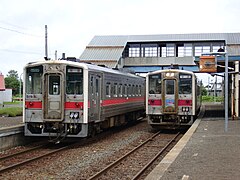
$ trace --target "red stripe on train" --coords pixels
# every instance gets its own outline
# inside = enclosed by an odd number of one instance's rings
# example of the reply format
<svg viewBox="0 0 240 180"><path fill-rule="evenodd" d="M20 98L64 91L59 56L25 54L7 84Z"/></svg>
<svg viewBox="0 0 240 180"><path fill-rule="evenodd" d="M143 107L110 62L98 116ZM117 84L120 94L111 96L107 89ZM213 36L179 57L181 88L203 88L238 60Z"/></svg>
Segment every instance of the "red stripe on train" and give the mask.
<svg viewBox="0 0 240 180"><path fill-rule="evenodd" d="M133 98L118 98L114 99L116 98L111 99L103 100L101 104L101 106L105 106L114 105L122 104L132 102L142 102L144 101L144 97L135 97Z"/></svg>
<svg viewBox="0 0 240 180"><path fill-rule="evenodd" d="M178 106L192 106L192 100L190 99L188 100L178 100Z"/></svg>
<svg viewBox="0 0 240 180"><path fill-rule="evenodd" d="M148 105L155 106L162 106L162 100L161 99L155 100L157 99L149 99L148 101Z"/></svg>
<svg viewBox="0 0 240 180"><path fill-rule="evenodd" d="M159 100L153 99L149 99L148 101L148 105L155 106L162 106L162 100L160 99L161 100L157 99ZM192 100L178 100L178 106L192 106Z"/></svg>
<svg viewBox="0 0 240 180"><path fill-rule="evenodd" d="M83 102L65 102L65 109L83 109Z"/></svg>
<svg viewBox="0 0 240 180"><path fill-rule="evenodd" d="M25 108L28 109L42 109L42 102L40 101L26 101L25 104Z"/></svg>

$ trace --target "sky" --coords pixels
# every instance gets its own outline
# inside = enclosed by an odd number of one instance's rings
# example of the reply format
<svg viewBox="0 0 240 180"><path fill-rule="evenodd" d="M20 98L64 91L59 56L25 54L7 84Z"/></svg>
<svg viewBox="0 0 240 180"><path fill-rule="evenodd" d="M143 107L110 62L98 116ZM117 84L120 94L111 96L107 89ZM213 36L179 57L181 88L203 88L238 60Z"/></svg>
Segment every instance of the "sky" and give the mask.
<svg viewBox="0 0 240 180"><path fill-rule="evenodd" d="M30 62L41 60L45 55L45 24L48 28L48 57L54 60L57 53L57 58L61 58L63 52L68 57L75 57L79 58L82 53L91 40L96 35L138 35L161 34L203 33L233 33L240 32L240 0L202 0L200 1L192 0L97 0L5 0L0 0L1 4L0 9L0 55L0 71L5 77L10 70L16 70L21 77L25 65ZM200 75L204 83L214 78L208 75Z"/></svg>

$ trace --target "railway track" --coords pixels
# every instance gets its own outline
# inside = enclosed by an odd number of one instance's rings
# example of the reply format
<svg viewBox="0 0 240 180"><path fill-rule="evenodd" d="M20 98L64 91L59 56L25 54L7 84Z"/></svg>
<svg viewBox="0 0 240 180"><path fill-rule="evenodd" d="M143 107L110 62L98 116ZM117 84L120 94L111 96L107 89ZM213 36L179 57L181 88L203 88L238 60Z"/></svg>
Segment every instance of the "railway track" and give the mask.
<svg viewBox="0 0 240 180"><path fill-rule="evenodd" d="M55 153L59 152L68 148L74 144L67 145L65 144L54 145L56 144L48 143L46 143L38 146L37 146L24 150L8 155L0 157L0 174L7 171L21 166L37 160L51 155Z"/></svg>
<svg viewBox="0 0 240 180"><path fill-rule="evenodd" d="M160 157L175 140L180 136L180 132L179 132L175 134L161 134L161 132L158 132L127 153L113 162L103 169L90 177L89 180L98 179L137 179L154 163L156 159Z"/></svg>

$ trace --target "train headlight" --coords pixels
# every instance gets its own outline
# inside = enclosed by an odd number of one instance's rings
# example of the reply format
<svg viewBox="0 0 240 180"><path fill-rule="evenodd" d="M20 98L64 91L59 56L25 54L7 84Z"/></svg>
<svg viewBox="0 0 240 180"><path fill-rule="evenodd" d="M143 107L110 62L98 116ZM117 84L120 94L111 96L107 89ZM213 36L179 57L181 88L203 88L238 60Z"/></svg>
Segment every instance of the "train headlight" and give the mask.
<svg viewBox="0 0 240 180"><path fill-rule="evenodd" d="M70 116L68 116L72 119L76 119L79 118L79 112L70 112Z"/></svg>
<svg viewBox="0 0 240 180"><path fill-rule="evenodd" d="M189 109L191 108L187 107L182 107L182 112L189 112Z"/></svg>
<svg viewBox="0 0 240 180"><path fill-rule="evenodd" d="M73 119L74 115L74 112L71 112L70 114L70 118Z"/></svg>
<svg viewBox="0 0 240 180"><path fill-rule="evenodd" d="M74 117L76 120L79 116L79 113L77 112L75 112Z"/></svg>

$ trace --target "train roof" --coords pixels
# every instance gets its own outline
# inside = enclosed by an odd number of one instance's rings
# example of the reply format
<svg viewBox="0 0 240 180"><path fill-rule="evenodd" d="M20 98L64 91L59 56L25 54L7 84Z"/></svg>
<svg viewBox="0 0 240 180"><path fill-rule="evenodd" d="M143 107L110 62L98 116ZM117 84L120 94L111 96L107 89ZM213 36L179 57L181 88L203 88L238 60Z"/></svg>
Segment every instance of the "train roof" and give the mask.
<svg viewBox="0 0 240 180"><path fill-rule="evenodd" d="M144 78L142 77L137 75L122 71L113 69L106 67L99 66L94 64L92 64L81 62L76 62L64 60L39 60L41 61L32 62L28 63L24 68L24 69L28 67L41 65L44 64L52 64L50 63L57 64L65 64L77 67L81 67L85 69L100 71L100 72L104 72L116 74L123 75L131 77L135 77Z"/></svg>
<svg viewBox="0 0 240 180"><path fill-rule="evenodd" d="M194 72L185 70L173 69L165 69L163 70L159 70L147 73L147 76L153 74L161 73L168 72L176 72L190 74L194 74Z"/></svg>

